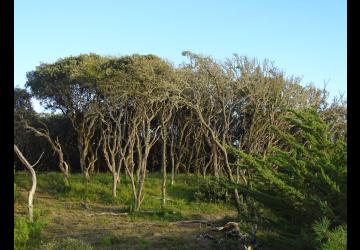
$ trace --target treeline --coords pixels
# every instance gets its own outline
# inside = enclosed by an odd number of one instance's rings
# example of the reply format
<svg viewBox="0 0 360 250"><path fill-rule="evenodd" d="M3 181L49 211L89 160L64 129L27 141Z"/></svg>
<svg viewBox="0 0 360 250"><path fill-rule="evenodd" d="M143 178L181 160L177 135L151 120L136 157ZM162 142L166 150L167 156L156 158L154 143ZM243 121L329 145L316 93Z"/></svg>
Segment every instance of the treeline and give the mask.
<svg viewBox="0 0 360 250"><path fill-rule="evenodd" d="M343 98L336 98L330 103L325 89L319 89L311 85L301 86L299 78L287 77L269 61L262 62L237 55L221 62L209 57L183 51L188 61L177 67L154 55L135 55L119 57L106 57L93 54L74 56L61 59L51 64L42 64L27 74L26 89L15 89L14 109L15 143L30 160L34 161L43 151L46 155L38 168L42 170L62 170L67 184L71 172L81 171L87 181L91 181L91 175L97 171L109 171L113 176L113 196L116 197L116 188L120 175L125 174L130 181L134 199L133 210L139 210L143 197L143 188L147 171L161 170L163 178L162 193L162 207L166 202L167 172L171 177L171 186L176 180L176 173L181 172L194 173L200 176L212 176L216 179L227 179L230 183L247 184L257 170L241 166L249 165L247 155L265 159L270 156L274 147L280 147L284 150L291 150L291 145L284 145L283 138L269 129L275 127L284 133L297 133L302 129L282 118L292 110L301 111L311 109L328 125L327 133L331 141L346 141L347 108ZM31 97L37 98L48 111L57 111L57 114L37 114L31 106ZM237 186L233 188L235 203L240 215L245 192Z"/></svg>

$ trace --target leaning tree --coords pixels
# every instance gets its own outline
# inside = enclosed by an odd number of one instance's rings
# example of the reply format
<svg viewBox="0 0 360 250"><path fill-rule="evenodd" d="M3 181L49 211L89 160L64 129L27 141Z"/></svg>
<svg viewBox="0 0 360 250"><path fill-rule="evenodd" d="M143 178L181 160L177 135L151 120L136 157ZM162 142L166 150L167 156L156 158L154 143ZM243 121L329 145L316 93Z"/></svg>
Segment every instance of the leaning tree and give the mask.
<svg viewBox="0 0 360 250"><path fill-rule="evenodd" d="M35 166L37 165L41 158L43 154L43 152L40 156L36 162L32 165L31 165L16 145L14 143L14 151L17 156L23 165L28 169L31 174L32 180L32 185L29 191L28 200L28 206L29 218L30 222L33 222L33 201L36 189L37 183L36 173L34 169Z"/></svg>

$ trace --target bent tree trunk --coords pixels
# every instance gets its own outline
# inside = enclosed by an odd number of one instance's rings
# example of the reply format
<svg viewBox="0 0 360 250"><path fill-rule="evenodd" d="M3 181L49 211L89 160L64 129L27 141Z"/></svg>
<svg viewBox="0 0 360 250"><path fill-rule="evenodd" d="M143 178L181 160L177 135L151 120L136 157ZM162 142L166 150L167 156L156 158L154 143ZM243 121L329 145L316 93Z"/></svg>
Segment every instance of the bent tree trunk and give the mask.
<svg viewBox="0 0 360 250"><path fill-rule="evenodd" d="M37 129L29 125L27 121L25 119L24 121L24 125L25 129L27 129L35 133L36 136L39 136L44 138L48 141L55 153L57 153L59 161L58 164L59 168L64 175L64 180L65 186L69 186L70 185L69 180L69 166L65 160L61 145L57 136L55 140L50 136L50 132L46 124L42 122L40 122L43 126L45 128L41 128Z"/></svg>
<svg viewBox="0 0 360 250"><path fill-rule="evenodd" d="M29 219L32 224L33 220L33 201L36 189L37 184L37 180L35 171L33 168L40 160L43 154L42 153L38 160L34 165L30 165L30 164L23 155L16 145L14 145L14 150L20 160L30 172L32 177L32 184L31 188L29 192L28 201L28 205Z"/></svg>

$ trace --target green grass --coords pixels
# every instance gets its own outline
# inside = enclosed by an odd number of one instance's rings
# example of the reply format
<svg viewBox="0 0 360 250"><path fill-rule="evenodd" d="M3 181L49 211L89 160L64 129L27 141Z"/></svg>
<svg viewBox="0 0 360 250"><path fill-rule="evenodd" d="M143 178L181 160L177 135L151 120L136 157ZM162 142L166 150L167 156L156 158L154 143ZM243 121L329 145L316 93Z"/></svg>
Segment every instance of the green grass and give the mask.
<svg viewBox="0 0 360 250"><path fill-rule="evenodd" d="M147 216L150 219L170 221L178 220L188 218L195 218L199 215L206 213L215 214L233 210L233 206L229 204L200 202L196 201L194 194L198 189L198 178L194 175L178 175L173 186L170 185L170 179L168 180L167 191L167 202L165 210L160 210L161 184L161 177L159 173L152 173L147 175L144 186L144 200L139 211L154 211L158 213L144 215L141 213L134 213L141 217ZM117 198L112 198L112 176L108 173L99 173L92 176L90 183L86 183L81 174L72 174L70 178L70 187L65 187L62 174L53 172L37 173L37 183L38 181L37 191L49 194L59 199L66 199L67 201L93 203L107 205L119 205L119 211L125 211L129 209L132 203L132 194L129 181L122 176L121 181L117 188ZM25 189L29 189L31 179L26 172L17 172L15 175L15 182L17 186Z"/></svg>
<svg viewBox="0 0 360 250"><path fill-rule="evenodd" d="M125 179L123 175L117 189L117 198L112 198L112 176L108 173L93 174L90 184L85 182L82 174L72 174L70 178L70 187L65 187L62 174L53 172L37 172L37 179L38 184L34 200L35 217L43 219L46 223L40 242L51 244L52 239L71 238L91 244L94 249L204 249L223 249L210 240L199 240L195 237L210 228L202 225L182 226L172 225L171 222L184 220L199 219L209 220L219 226L229 221L236 221L236 210L232 204L226 203L198 202L194 196L199 187L199 179L194 175L181 174L176 177L175 184L171 187L169 178L167 188L167 203L165 208L161 210L161 173L149 173L145 181L144 192L145 197L139 212L130 213L126 216L96 215L102 212L129 212L132 201L132 194L129 181ZM27 172L17 172L14 177L19 198L14 202L15 216L27 216L26 201L27 191L30 187L31 177ZM81 203L89 204L89 209L84 208ZM228 245L225 249L234 249Z"/></svg>

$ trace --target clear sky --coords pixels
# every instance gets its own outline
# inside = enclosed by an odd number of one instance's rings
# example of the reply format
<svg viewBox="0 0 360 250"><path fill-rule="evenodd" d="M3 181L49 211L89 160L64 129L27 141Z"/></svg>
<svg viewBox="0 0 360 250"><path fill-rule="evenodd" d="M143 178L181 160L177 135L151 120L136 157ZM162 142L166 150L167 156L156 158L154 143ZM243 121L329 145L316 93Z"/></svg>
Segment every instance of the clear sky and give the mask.
<svg viewBox="0 0 360 250"><path fill-rule="evenodd" d="M346 0L196 0L152 0L133 0L129 1L113 0L58 0L54 1L44 0L15 0L14 60L14 86L23 87L26 80L26 72L33 70L42 62L51 63L62 57L92 52L102 55L113 55L118 56L135 53L144 54L154 54L172 61L177 65L186 59L180 53L185 50L212 56L220 60L231 57L233 53L255 57L261 60L265 58L275 61L275 65L290 75L303 77L303 85L312 82L318 87L322 87L324 82L328 82L327 87L332 96L340 92L346 94L347 72L347 59Z"/></svg>

